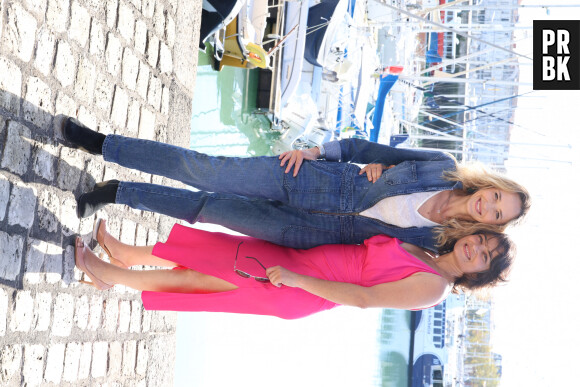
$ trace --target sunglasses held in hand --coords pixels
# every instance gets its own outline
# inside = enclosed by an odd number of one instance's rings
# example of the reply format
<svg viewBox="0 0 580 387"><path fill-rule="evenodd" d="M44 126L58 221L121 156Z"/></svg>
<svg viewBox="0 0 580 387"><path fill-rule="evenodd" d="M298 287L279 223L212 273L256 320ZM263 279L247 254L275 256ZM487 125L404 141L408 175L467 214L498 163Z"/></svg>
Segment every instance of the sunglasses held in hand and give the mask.
<svg viewBox="0 0 580 387"><path fill-rule="evenodd" d="M240 242L237 248L235 260L234 265L234 271L240 276L244 278L252 278L257 281L266 283L271 281L267 277L262 277L254 276L246 272L239 269L237 269L237 262L239 249L241 245L244 242ZM266 268L258 259L254 257L247 256L244 258L252 259L256 261L265 271L267 269Z"/></svg>

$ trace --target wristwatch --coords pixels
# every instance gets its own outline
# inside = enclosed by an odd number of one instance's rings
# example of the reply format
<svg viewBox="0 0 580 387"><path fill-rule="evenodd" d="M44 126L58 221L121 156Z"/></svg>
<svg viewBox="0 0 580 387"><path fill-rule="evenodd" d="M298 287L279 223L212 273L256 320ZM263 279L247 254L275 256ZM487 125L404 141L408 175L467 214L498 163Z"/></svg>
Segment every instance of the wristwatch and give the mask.
<svg viewBox="0 0 580 387"><path fill-rule="evenodd" d="M325 146L317 146L318 149L320 154L318 158L321 159L325 159L326 153L324 147Z"/></svg>

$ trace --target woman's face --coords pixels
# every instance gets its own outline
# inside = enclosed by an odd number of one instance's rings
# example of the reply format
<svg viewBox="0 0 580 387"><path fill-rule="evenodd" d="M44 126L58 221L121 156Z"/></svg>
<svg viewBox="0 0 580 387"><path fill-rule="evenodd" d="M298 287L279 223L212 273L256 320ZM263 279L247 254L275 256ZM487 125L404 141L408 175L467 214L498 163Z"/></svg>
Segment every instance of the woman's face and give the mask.
<svg viewBox="0 0 580 387"><path fill-rule="evenodd" d="M522 202L520 196L516 193L494 188L482 189L476 192L469 197L467 205L467 212L473 221L486 224L501 225L505 224L519 216L522 208Z"/></svg>
<svg viewBox="0 0 580 387"><path fill-rule="evenodd" d="M477 273L489 270L491 262L498 254L497 248L499 244L498 239L482 233L463 237L456 242L453 250L458 267L466 274L473 273Z"/></svg>

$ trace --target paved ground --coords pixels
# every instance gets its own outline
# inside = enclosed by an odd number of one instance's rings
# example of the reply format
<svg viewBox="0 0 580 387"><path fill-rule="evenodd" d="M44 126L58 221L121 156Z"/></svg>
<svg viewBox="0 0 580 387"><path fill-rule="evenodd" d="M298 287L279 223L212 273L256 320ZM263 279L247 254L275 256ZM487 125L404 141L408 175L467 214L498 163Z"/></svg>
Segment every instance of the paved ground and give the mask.
<svg viewBox="0 0 580 387"><path fill-rule="evenodd" d="M58 126L63 114L73 116L103 133L117 133L187 146L189 142L189 124L197 61L197 45L201 0L1 0L0 31L0 386L65 385L108 385L172 386L173 376L176 313L144 312L138 293L120 286L103 293L79 283L80 273L74 266L72 243L77 233L89 240L95 217L79 221L75 214L75 196L91 187L95 182L115 178L167 183L163 178L121 169L96 157L62 146ZM112 233L128 243L143 245L165 239L173 220L115 205L98 214L108 219Z"/></svg>

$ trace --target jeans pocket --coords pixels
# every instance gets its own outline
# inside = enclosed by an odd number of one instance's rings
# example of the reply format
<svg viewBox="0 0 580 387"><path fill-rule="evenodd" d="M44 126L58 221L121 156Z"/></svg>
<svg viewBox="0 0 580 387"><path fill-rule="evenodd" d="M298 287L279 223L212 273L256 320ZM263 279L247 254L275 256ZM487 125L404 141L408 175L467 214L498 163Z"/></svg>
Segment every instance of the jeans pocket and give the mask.
<svg viewBox="0 0 580 387"><path fill-rule="evenodd" d="M296 177L289 173L284 176L284 187L290 192L314 193L331 192L339 192L341 187L341 179L344 168L341 163L309 161L303 163Z"/></svg>
<svg viewBox="0 0 580 387"><path fill-rule="evenodd" d="M383 184L390 185L406 184L411 183L417 182L417 170L415 161L405 161L398 164L395 167L385 171L382 176L382 180Z"/></svg>

